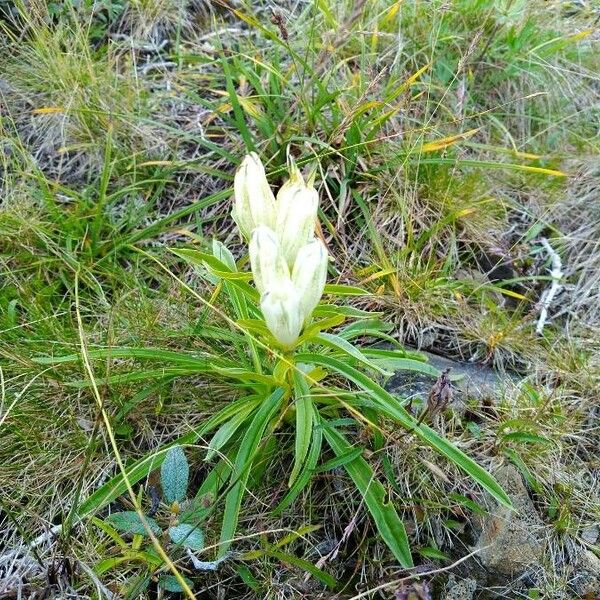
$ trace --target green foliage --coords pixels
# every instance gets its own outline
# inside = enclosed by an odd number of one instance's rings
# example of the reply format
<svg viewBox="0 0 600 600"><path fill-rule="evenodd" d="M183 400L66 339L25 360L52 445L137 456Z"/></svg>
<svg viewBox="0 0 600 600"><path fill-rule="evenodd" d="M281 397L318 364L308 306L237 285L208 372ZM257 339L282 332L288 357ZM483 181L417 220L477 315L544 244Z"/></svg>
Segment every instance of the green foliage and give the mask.
<svg viewBox="0 0 600 600"><path fill-rule="evenodd" d="M386 491L383 485L376 479L372 469L366 461L360 456L355 456L350 460L344 461L344 467L348 472L364 499L366 505L374 520L379 533L401 565L406 568L413 566L413 562L408 539L404 525L398 515L391 501L386 500ZM325 424L325 438L337 456L348 456L352 447L344 436L333 428L329 427Z"/></svg>
<svg viewBox="0 0 600 600"><path fill-rule="evenodd" d="M153 518L140 516L135 511L126 511L111 514L105 521L119 531L128 534L133 534L148 535L148 529L156 535L161 534L161 529Z"/></svg>
<svg viewBox="0 0 600 600"><path fill-rule="evenodd" d="M161 588L169 592L184 592L180 584L176 578L172 575L161 575L158 581ZM193 587L193 582L187 578L183 578L192 589Z"/></svg>
<svg viewBox="0 0 600 600"><path fill-rule="evenodd" d="M184 523L179 525L170 527L168 533L173 543L198 551L203 549L204 545L204 537L202 533L198 528L186 523Z"/></svg>
<svg viewBox="0 0 600 600"><path fill-rule="evenodd" d="M185 498L188 486L189 468L187 461L182 449L178 445L169 449L161 466L161 484L164 498L168 503L180 502Z"/></svg>
<svg viewBox="0 0 600 600"><path fill-rule="evenodd" d="M103 0L99 2L96 0L60 0L58 1L48 2L47 8L49 17L55 21L62 21L73 19L80 21L86 21L90 24L88 33L90 40L97 41L104 37L109 26L113 23L122 15L126 8L127 3L123 0Z"/></svg>
<svg viewBox="0 0 600 600"><path fill-rule="evenodd" d="M135 598L149 586L151 577L157 574L159 586L168 591L183 591L180 583L174 575L164 573L166 566L150 544L143 548L144 539L152 535L162 538L164 530L172 543L170 552L181 554L182 550L201 551L204 547L204 535L192 513L186 515L181 513L181 508L185 509L193 506L193 501L186 501L188 482L189 466L182 448L177 444L166 450L160 471L163 499L166 504L167 514L162 513L156 503L157 495L150 497L152 514L159 513L162 518L159 523L155 518L145 515L142 510L114 512L103 520L93 517L92 521L101 530L120 548L120 555L100 561L93 570L99 575L128 563L142 563L144 570L142 574L131 577L128 584L130 597ZM120 533L133 535L133 540L130 545L121 537ZM188 586L193 587L192 581L183 577Z"/></svg>
<svg viewBox="0 0 600 600"><path fill-rule="evenodd" d="M356 369L357 364L373 373L382 373L375 360L383 360L395 370L406 368L434 377L438 373L417 357L408 359L405 351L361 351L341 335L333 335L311 327L297 342L300 347L313 351L279 356L272 363L270 334L261 328L245 332L249 343L245 356L248 366L234 367L215 359L197 366L200 371L223 379L234 379L246 392L248 399L240 402L241 411L226 407L198 431L186 437L187 443L192 443L218 426L207 459L218 453L231 457L232 467L225 469L226 477L215 481L214 497L218 495L222 486L227 482L218 554L219 558L225 556L234 541L243 499L249 484L252 467L275 429L291 410L295 415L294 461L288 484L290 491L281 504L286 507L310 482L311 474L318 471L322 432L337 457L335 467L344 466L362 495L380 534L402 566L412 566L412 560L404 525L386 496L385 487L374 478L372 469L341 433L328 424L327 416L334 410L348 411L354 426L372 425L364 410L367 405L421 438L467 473L501 503L510 506L510 499L489 474L455 446L409 414L397 399L388 393L366 374ZM257 293L239 276L235 265L228 265L205 253L194 251L178 251L178 255L201 268L201 272L214 283L227 282L231 310L240 330ZM187 464L180 445L170 447L162 461L161 471L163 491L170 502L181 499L187 486ZM313 378L316 366L324 367L323 376L343 377L359 388L355 395L347 394L336 403L322 404L318 390L331 394L331 390ZM170 376L184 376L194 372L194 367L177 371L168 370L164 361L190 361L184 357L156 350L143 352L144 358L158 358ZM159 459L154 455L152 461L146 460L127 472L131 484L146 475L150 465L156 466ZM259 373L252 371L252 356L258 357L262 365ZM103 486L108 491L120 485L119 477ZM104 491L97 491L100 508ZM222 249L214 245L212 252L222 254ZM75 357L60 357L58 361L71 360Z"/></svg>

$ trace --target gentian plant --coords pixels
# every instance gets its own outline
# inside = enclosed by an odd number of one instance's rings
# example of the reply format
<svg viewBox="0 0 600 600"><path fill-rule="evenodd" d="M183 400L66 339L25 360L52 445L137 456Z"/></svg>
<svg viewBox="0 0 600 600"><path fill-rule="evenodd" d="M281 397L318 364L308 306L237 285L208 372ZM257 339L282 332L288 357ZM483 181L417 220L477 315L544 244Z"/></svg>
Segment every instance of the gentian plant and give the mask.
<svg viewBox="0 0 600 600"><path fill-rule="evenodd" d="M210 329L210 336L220 335L230 347L230 352L185 354L158 349L114 349L92 351L93 357L120 357L160 361L160 368L109 377L107 383L165 379L192 375L234 382L238 396L194 430L140 460L99 489L78 508L78 517L85 517L126 491L125 477L133 485L159 466L171 446L204 443L209 447L204 457L209 470L197 493L198 505L189 515L196 527L211 513L222 515L220 539L215 545L218 559L227 555L236 537L239 513L254 467L260 462L274 460L268 450L281 428L293 428L294 439L285 493L274 510L281 513L308 487L327 454L346 471L361 495L380 535L403 568L413 564L405 527L379 475L375 473L357 441L356 432L366 430L380 449L389 430L416 436L469 475L499 502L510 507L510 499L490 474L449 441L408 411L403 400L391 394L378 381L403 368L432 376L432 384L440 374L420 354L403 350L386 332L386 325L375 314L335 302L340 297L367 294L358 287L326 283L329 266L326 245L317 235L318 196L312 177L305 180L293 160L289 159L289 178L274 197L259 158L254 152L244 159L235 176L233 217L248 248L251 272L244 270L248 258L235 259L231 252L217 239L209 249L177 249L172 252L192 265L215 288L210 302L197 295L198 300L216 311L226 326L221 330ZM356 345L358 339L385 340L386 349ZM58 359L62 362L78 358L73 356ZM206 507L206 497L215 500Z"/></svg>

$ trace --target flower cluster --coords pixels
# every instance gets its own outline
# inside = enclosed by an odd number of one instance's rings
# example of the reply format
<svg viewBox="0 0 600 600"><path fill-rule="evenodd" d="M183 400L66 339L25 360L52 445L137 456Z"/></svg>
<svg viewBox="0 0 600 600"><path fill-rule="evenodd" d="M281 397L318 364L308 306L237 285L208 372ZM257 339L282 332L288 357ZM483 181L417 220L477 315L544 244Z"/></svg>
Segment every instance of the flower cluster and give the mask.
<svg viewBox="0 0 600 600"><path fill-rule="evenodd" d="M260 305L267 327L282 347L289 348L296 342L303 327L309 320L322 295L326 279L328 258L325 246L314 234L317 217L318 195L311 183L306 183L296 165L290 160L288 181L283 185L275 198L266 179L264 168L259 158L254 152L246 156L235 175L234 186L235 203L232 215L242 234L249 243L249 253L254 281L261 298Z"/></svg>

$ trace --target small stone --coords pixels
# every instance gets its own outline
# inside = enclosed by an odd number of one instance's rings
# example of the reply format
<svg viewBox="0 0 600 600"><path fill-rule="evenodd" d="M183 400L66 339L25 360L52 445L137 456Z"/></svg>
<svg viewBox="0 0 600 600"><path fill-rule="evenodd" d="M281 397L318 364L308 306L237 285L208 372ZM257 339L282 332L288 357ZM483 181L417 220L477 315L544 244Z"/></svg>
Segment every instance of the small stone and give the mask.
<svg viewBox="0 0 600 600"><path fill-rule="evenodd" d="M586 542L590 544L595 544L600 536L600 527L594 524L584 528L581 533L581 538Z"/></svg>
<svg viewBox="0 0 600 600"><path fill-rule="evenodd" d="M581 555L574 568L573 578L570 582L575 591L580 598L600 598L600 559L594 553L589 550L585 550Z"/></svg>
<svg viewBox="0 0 600 600"><path fill-rule="evenodd" d="M440 600L472 600L477 589L477 580L470 578L466 578L458 581L454 575L450 575Z"/></svg>
<svg viewBox="0 0 600 600"><path fill-rule="evenodd" d="M515 576L525 571L529 566L540 561L544 550L544 525L530 499L519 473L514 466L510 465L503 468L496 473L497 480L510 497L515 510L500 506L494 508L482 518L481 533L477 544L478 556L483 565L503 575Z"/></svg>

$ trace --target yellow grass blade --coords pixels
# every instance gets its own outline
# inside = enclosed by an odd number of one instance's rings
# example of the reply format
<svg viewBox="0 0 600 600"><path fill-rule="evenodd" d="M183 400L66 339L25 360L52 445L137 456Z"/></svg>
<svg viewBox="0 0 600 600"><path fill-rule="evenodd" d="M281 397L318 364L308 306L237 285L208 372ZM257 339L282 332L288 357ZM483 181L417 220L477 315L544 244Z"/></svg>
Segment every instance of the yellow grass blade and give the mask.
<svg viewBox="0 0 600 600"><path fill-rule="evenodd" d="M424 144L421 148L421 152L431 152L435 151L440 150L453 145L460 141L467 139L479 131L479 128L475 128L463 133L447 137L431 142Z"/></svg>

